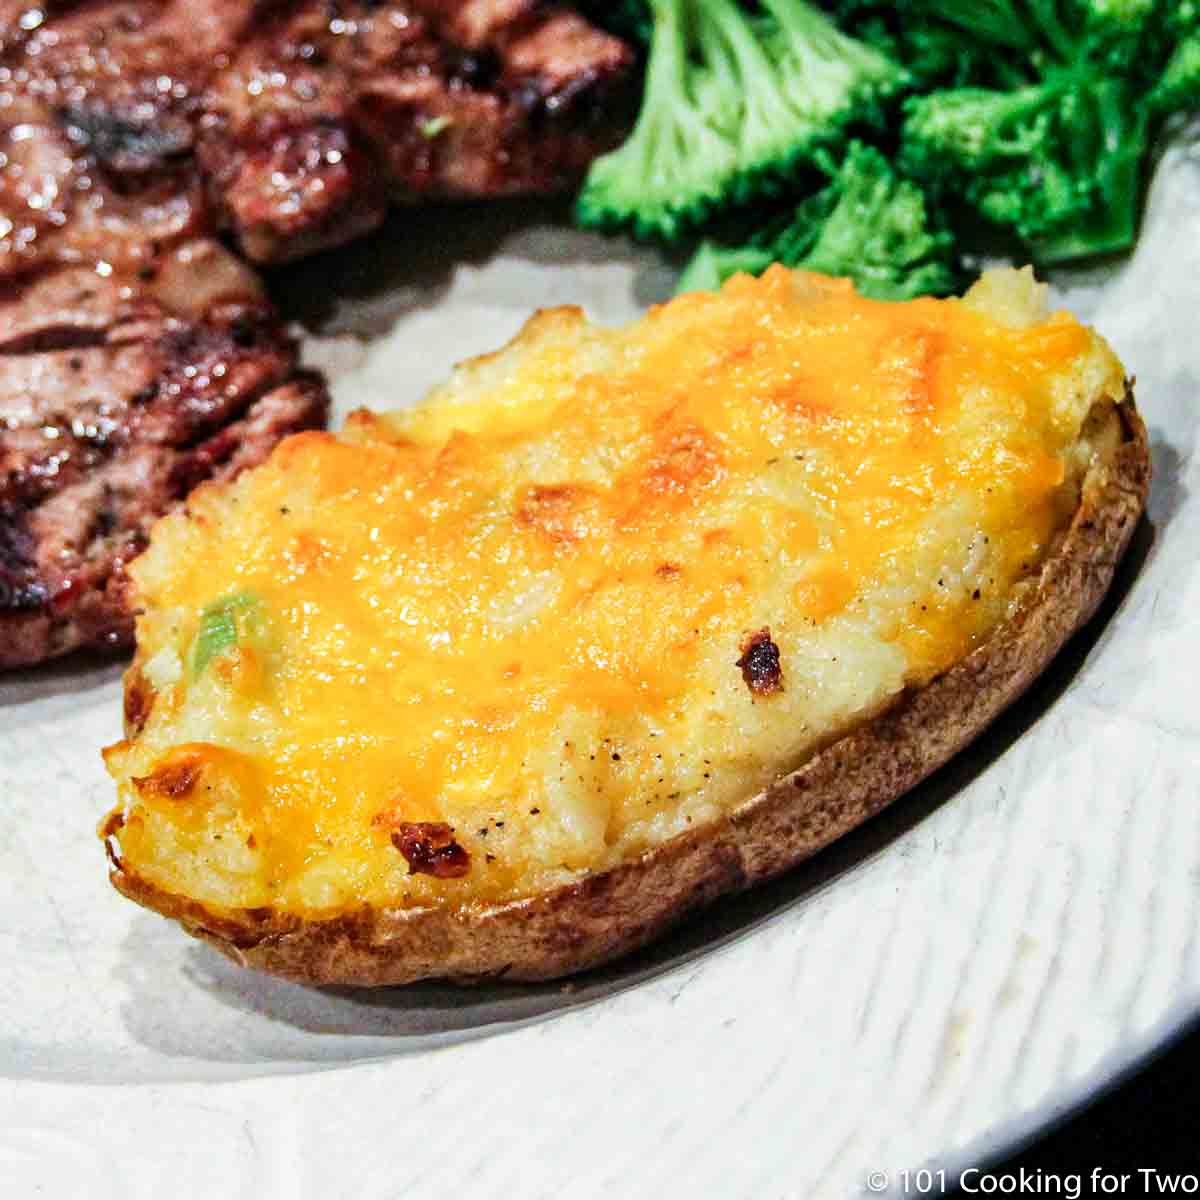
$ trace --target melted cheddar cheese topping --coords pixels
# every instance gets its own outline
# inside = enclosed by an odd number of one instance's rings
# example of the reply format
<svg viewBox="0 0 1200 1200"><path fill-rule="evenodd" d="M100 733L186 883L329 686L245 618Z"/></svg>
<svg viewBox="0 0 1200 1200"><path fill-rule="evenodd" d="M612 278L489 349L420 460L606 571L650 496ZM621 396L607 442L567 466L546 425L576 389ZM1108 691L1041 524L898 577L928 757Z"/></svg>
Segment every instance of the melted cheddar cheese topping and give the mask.
<svg viewBox="0 0 1200 1200"><path fill-rule="evenodd" d="M846 282L773 268L760 280L737 276L718 294L683 295L622 330L594 328L574 309L540 313L504 351L467 364L419 408L384 416L357 414L342 434L301 433L233 485L201 487L183 512L163 520L133 571L139 603L138 655L127 682L131 735L107 754L121 793L119 854L155 884L220 907L272 907L317 918L364 904L457 903L530 894L626 858L735 807L818 748L959 659L996 627L1074 508L1090 452L1083 429L1096 396L1119 402L1124 372L1102 340L1065 314L1042 315L1038 287L1027 272L989 275L964 299L885 304L859 297Z"/></svg>

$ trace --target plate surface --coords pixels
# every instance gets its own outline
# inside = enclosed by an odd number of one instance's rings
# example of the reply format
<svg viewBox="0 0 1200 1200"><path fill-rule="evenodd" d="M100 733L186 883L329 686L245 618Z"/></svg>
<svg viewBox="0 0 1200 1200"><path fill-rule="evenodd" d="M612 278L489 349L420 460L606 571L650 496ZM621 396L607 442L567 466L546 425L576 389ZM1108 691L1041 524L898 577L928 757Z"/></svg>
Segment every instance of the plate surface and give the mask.
<svg viewBox="0 0 1200 1200"><path fill-rule="evenodd" d="M1200 1010L1200 711L1194 699L1200 664L1200 472L1195 455L1200 374L1200 139L1179 139L1158 169L1141 245L1128 262L1056 279L1064 303L1099 326L1137 376L1156 466L1150 513L1099 621L1072 644L1030 696L962 757L883 815L785 879L716 907L649 952L564 988L414 988L368 994L304 989L244 973L110 890L94 825L112 801L97 749L119 736L119 663L78 661L0 680L0 942L7 966L0 994L0 1173L22 1195L117 1197L360 1197L365 1200L468 1189L472 1195L716 1194L859 1195L871 1173L921 1165L968 1166L1079 1099ZM318 329L309 353L332 372L340 414L361 403L386 408L413 401L457 359L498 346L536 306L580 302L598 321L623 321L668 292L674 273L651 253L568 230L556 209L404 213L367 246L283 273L276 284L290 306Z"/></svg>

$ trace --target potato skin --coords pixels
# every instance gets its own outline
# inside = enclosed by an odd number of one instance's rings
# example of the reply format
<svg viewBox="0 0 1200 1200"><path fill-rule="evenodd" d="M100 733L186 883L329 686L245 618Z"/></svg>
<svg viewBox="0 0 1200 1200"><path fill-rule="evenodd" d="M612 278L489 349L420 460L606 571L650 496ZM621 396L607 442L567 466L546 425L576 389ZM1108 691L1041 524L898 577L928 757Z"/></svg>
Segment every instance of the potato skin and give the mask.
<svg viewBox="0 0 1200 1200"><path fill-rule="evenodd" d="M124 896L175 920L236 962L288 979L317 985L386 986L433 978L468 982L494 978L529 982L556 978L610 961L647 943L695 908L778 874L818 851L901 796L958 752L1028 688L1070 637L1091 618L1106 592L1144 507L1151 474L1147 434L1129 391L1106 419L1121 424L1115 452L1091 464L1084 481L1081 502L1061 542L1048 557L1017 610L975 651L924 687L906 692L890 709L823 749L796 771L739 806L732 814L682 835L628 862L539 896L497 905L411 909L366 907L327 921L307 921L260 909L221 912L155 887L122 863L110 838L111 881Z"/></svg>

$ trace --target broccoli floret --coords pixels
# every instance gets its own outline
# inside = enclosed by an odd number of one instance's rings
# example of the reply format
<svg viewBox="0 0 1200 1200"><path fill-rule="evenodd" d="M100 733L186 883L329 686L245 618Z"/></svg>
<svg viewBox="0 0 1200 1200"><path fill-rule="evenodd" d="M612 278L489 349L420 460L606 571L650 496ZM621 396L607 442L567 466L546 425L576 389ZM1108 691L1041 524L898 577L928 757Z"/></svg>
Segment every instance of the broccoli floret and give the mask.
<svg viewBox="0 0 1200 1200"><path fill-rule="evenodd" d="M732 0L649 0L654 20L643 103L636 126L624 145L593 163L576 207L580 224L611 229L630 226L637 235L674 240L721 208L773 190L825 145L837 142L849 122L879 119L879 101L901 86L904 72L879 52L840 33L828 18L803 0L762 0L761 11L749 12Z"/></svg>
<svg viewBox="0 0 1200 1200"><path fill-rule="evenodd" d="M674 240L729 205L773 194L849 136L848 124L877 121L882 145L899 133L898 177L876 239L864 238L867 221L849 198L876 194L843 173L791 216L734 250L705 243L684 276L687 287L714 282L735 270L760 270L772 260L855 274L865 292L895 285L869 281L864 263L848 262L845 247L890 267L899 261L905 227L914 241L915 267L927 266L925 237L946 249L944 234L929 234L921 187L941 212L971 211L1021 238L1038 261L1049 263L1126 249L1134 240L1151 137L1158 122L1172 112L1200 107L1200 0L823 0L842 32L803 0L627 0L613 11L643 7L654 16L649 79L639 124L625 147L595 164L578 208L582 222ZM885 103L909 88L922 93L883 112ZM921 200L915 209L898 202L907 187ZM867 172L858 148L846 161ZM915 226L901 220L904 211L920 212ZM918 291L940 289L919 275Z"/></svg>
<svg viewBox="0 0 1200 1200"><path fill-rule="evenodd" d="M1119 77L1105 78L1087 63L1050 73L1043 81L1009 92L966 88L936 93L908 101L900 160L904 169L928 184L958 194L990 221L1014 229L1041 262L1049 263L1127 248L1136 236L1141 166L1148 144L1148 112L1128 84Z"/></svg>
<svg viewBox="0 0 1200 1200"><path fill-rule="evenodd" d="M704 242L680 279L677 291L713 290L739 270L757 275L773 262L832 275L850 276L861 293L880 299L905 299L924 294L946 294L954 290L958 280L950 234L932 229L923 191L911 181L902 179L877 150L854 142L829 185L800 204L794 213L738 249Z"/></svg>
<svg viewBox="0 0 1200 1200"><path fill-rule="evenodd" d="M989 221L1013 229L1045 263L1126 249L1136 237L1143 165L1149 149L1151 118L1194 102L1196 90L1185 40L1166 62L1188 25L1196 36L1197 0L938 0L902 0L906 4L995 42L1000 51L1022 51L1025 81L936 92L907 102L901 153L903 168L929 185L963 198Z"/></svg>
<svg viewBox="0 0 1200 1200"><path fill-rule="evenodd" d="M923 86L992 86L1007 90L1038 82L1048 71L1087 61L1131 79L1165 58L1153 45L1164 27L1164 6L1172 0L896 0L885 6L865 4L860 0L843 0L838 8L854 32L889 53ZM1176 0L1187 5L1196 0Z"/></svg>

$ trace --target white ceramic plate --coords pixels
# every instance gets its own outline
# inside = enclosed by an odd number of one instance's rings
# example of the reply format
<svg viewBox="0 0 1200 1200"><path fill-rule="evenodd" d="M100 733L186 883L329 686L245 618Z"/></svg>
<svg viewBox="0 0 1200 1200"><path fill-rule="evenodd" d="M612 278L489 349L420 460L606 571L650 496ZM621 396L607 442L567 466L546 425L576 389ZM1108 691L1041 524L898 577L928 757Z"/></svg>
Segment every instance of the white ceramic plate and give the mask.
<svg viewBox="0 0 1200 1200"><path fill-rule="evenodd" d="M1099 622L1071 646L1035 691L967 754L879 818L784 880L710 910L653 951L564 988L415 988L367 994L310 990L246 974L111 891L94 825L112 799L97 749L118 736L118 665L74 662L0 681L0 1174L10 1195L221 1198L394 1197L417 1195L851 1195L921 1163L961 1170L1077 1101L1200 1009L1197 890L1200 879L1200 572L1200 475L1194 454L1200 393L1200 146L1183 138L1160 168L1140 249L1118 268L1063 280L1065 301L1100 327L1136 373L1157 469L1149 516ZM603 321L626 319L670 287L671 271L660 261L523 210L405 214L367 249L293 270L280 282L291 302L323 320L312 353L334 371L339 407L412 401L457 358L497 346L535 306L577 301ZM365 347L339 334L352 326L376 335Z"/></svg>

